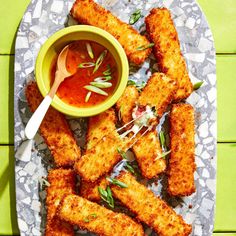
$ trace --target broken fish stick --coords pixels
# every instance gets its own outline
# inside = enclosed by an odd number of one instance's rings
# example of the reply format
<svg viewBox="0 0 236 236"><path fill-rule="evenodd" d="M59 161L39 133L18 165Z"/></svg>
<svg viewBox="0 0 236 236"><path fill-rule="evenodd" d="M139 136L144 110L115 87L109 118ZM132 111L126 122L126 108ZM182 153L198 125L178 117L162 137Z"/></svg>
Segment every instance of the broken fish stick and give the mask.
<svg viewBox="0 0 236 236"><path fill-rule="evenodd" d="M49 171L48 178L49 185L46 190L47 192L46 200L47 212L47 219L45 235L48 236L70 236L75 235L74 233L73 226L65 222L58 218L56 214L59 204L63 197L66 195L75 193L76 176L74 172L75 171L58 168L60 169L54 169Z"/></svg>
<svg viewBox="0 0 236 236"><path fill-rule="evenodd" d="M89 201L85 199L72 194L65 197L61 203L58 214L61 219L66 221L83 229L85 229L95 233L98 235L107 236L118 236L122 235L129 236L144 236L144 234L142 226L123 213L116 213L95 203Z"/></svg>
<svg viewBox="0 0 236 236"><path fill-rule="evenodd" d="M109 184L108 180L104 177L103 177L97 181L93 183L84 181L83 180L81 181L80 190L80 196L85 198L91 201L100 201L101 197L100 198L100 194L98 190L98 187L101 187L102 189L106 189L106 188Z"/></svg>
<svg viewBox="0 0 236 236"><path fill-rule="evenodd" d="M141 35L133 28L130 25L123 22L116 17L109 11L105 9L101 6L92 0L76 0L71 10L71 14L73 18L79 22L79 23L86 24L98 27L110 33L117 39L124 49L129 60L131 62L138 65L142 64L151 52L151 48L149 47L150 43L146 37ZM139 49L143 46L143 50Z"/></svg>
<svg viewBox="0 0 236 236"><path fill-rule="evenodd" d="M110 133L103 137L93 148L88 150L85 155L84 155L77 161L75 163L74 167L77 173L81 176L84 181L90 182L94 182L104 175L110 172L115 164L117 164L122 158L118 152L118 148L125 151L127 150L126 145L123 139L117 134Z"/></svg>
<svg viewBox="0 0 236 236"><path fill-rule="evenodd" d="M154 73L148 80L146 85L140 95L138 100L138 104L142 106L146 106L148 105L151 107L155 107L156 112L159 118L161 117L166 110L168 106L172 101L172 100L176 91L176 82L171 79L164 74L162 73Z"/></svg>
<svg viewBox="0 0 236 236"><path fill-rule="evenodd" d="M157 175L165 171L166 167L166 162L167 161L162 158L162 149L159 142L159 138L157 136L157 130L153 130L148 132L143 136L140 135L142 134L138 134L137 137L138 141L133 145L132 149L134 153L139 166L142 174L145 178L151 179L152 178L157 177Z"/></svg>
<svg viewBox="0 0 236 236"><path fill-rule="evenodd" d="M88 125L87 138L86 136L87 142L87 147L86 149L88 150L95 146L97 142L101 140L105 135L112 132L116 132L116 126L115 126L117 118L116 120L116 117L115 112L113 108L110 109L100 114L89 118Z"/></svg>
<svg viewBox="0 0 236 236"><path fill-rule="evenodd" d="M185 60L181 52L180 45L177 32L174 24L169 10L165 8L156 8L151 10L150 14L145 18L146 28L152 42L155 44L153 48L154 54L156 58L160 71L164 73L172 79L176 81L178 87L173 100L178 101L187 98L191 93L193 89L193 86L189 77L187 68Z"/></svg>
<svg viewBox="0 0 236 236"><path fill-rule="evenodd" d="M127 172L121 172L117 179L124 183L129 187L125 188L121 188L112 184L111 189L114 197L118 199L127 207L136 214L137 219L143 222L155 230L156 233L160 236L175 236L177 235L186 236L190 234L192 229L191 225L186 224L180 215L176 215L178 214L162 200L157 196L155 196L153 192L135 180L134 176Z"/></svg>
<svg viewBox="0 0 236 236"><path fill-rule="evenodd" d="M171 110L170 117L170 145L171 151L169 160L168 181L168 191L170 195L177 196L186 196L190 195L195 191L194 176L194 172L196 168L194 152L195 152L195 145L194 138L195 134L194 129L194 110L192 106L188 104L174 104Z"/></svg>
<svg viewBox="0 0 236 236"><path fill-rule="evenodd" d="M127 86L124 92L117 102L116 104L116 108L118 113L118 115L121 120L123 124L127 124L129 122L133 119L132 116L133 108L135 107L137 100L138 102L139 93L136 87L132 85L128 86Z"/></svg>
<svg viewBox="0 0 236 236"><path fill-rule="evenodd" d="M59 167L69 167L73 166L74 162L79 158L81 154L80 152L80 148L77 144L75 139L65 118L61 113L54 109L55 108L50 107L47 112L40 126L40 132L50 151L52 155L56 166ZM40 104L43 98L39 91L36 82L32 82L26 86L26 96L31 112L34 112Z"/></svg>

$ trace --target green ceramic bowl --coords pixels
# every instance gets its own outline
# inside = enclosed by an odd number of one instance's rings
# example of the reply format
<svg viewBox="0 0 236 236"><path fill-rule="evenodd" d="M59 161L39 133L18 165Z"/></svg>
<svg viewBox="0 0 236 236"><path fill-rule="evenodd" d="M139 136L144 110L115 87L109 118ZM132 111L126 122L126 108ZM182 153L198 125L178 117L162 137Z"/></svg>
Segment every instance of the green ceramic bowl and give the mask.
<svg viewBox="0 0 236 236"><path fill-rule="evenodd" d="M125 53L122 47L116 39L112 35L105 31L99 28L91 26L83 25L78 25L65 28L57 32L50 37L44 44L41 48L38 55L36 62L36 66L35 71L36 79L40 92L44 97L49 92L50 86L50 70L52 62L55 57L63 48L63 47L72 42L78 40L89 40L94 41L102 45L110 51L114 58L117 64L118 72L118 82L113 95L108 98L103 102L95 106L90 107L86 108L80 108L72 106L64 102L56 95L55 96L52 102L52 106L59 111L70 116L79 117L87 117L95 115L100 113L108 109L113 106L122 94L127 84L129 70L128 61Z"/></svg>

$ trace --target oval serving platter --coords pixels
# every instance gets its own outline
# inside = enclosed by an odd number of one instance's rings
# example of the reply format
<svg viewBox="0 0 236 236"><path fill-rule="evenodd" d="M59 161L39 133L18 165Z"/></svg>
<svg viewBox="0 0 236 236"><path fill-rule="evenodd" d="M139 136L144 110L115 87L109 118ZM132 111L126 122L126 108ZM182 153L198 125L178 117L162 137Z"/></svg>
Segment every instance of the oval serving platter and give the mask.
<svg viewBox="0 0 236 236"><path fill-rule="evenodd" d="M138 9L142 9L142 13L145 17L153 7L167 7L171 12L180 40L182 52L186 60L190 77L193 83L205 81L200 90L194 91L187 101L195 108L196 122L195 149L197 169L195 173L196 193L172 203L176 212L182 215L186 222L191 223L193 227L192 236L207 236L212 235L214 218L216 175L216 85L215 62L215 52L212 33L200 8L194 0L147 0L143 1L133 0L98 0L98 2L124 22L128 22L131 14ZM34 66L39 49L49 36L59 29L75 23L68 15L74 0L32 0L24 15L17 34L15 54L15 97L14 101L15 123L15 167L16 189L18 223L21 235L44 235L46 213L45 204L46 194L40 183L43 176L47 176L47 171L52 167L50 153L41 136L37 134L34 140L26 141L24 135L24 128L31 115L24 95L24 90L28 81L34 80ZM148 79L151 73L148 68L158 68L152 55L140 69L133 72L129 77L140 85ZM86 119L68 119L71 127L80 146L84 146L85 142L86 124ZM133 26L140 31L144 31L144 17ZM148 187L156 194L160 194L160 187L150 183ZM94 235L86 231L78 231L78 235ZM151 230L147 230L149 235L156 235Z"/></svg>

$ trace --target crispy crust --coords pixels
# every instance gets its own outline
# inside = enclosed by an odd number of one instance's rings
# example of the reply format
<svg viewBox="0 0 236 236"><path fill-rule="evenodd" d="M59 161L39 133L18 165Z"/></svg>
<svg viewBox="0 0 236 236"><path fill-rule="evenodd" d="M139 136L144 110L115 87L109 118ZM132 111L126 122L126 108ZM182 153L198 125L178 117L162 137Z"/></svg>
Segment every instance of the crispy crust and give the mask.
<svg viewBox="0 0 236 236"><path fill-rule="evenodd" d="M194 110L192 106L188 104L175 104L172 108L170 115L170 129L171 152L169 161L168 180L168 190L169 194L176 196L186 196L190 195L195 191L194 176L194 172L196 168L195 161L194 153L195 149L194 136Z"/></svg>
<svg viewBox="0 0 236 236"><path fill-rule="evenodd" d="M100 114L89 118L87 135L86 140L87 138L87 150L91 149L93 147L106 135L112 132L116 132L116 127L115 125L117 120L115 114L115 112L113 108L110 109Z"/></svg>
<svg viewBox="0 0 236 236"><path fill-rule="evenodd" d="M138 102L139 93L136 87L134 86L127 86L124 92L117 102L116 105L117 112L120 114L121 120L124 125L132 120L132 113L134 107L135 107L137 100Z"/></svg>
<svg viewBox="0 0 236 236"><path fill-rule="evenodd" d="M94 182L98 180L98 179L112 170L113 166L117 163L122 159L117 150L119 148L126 150L126 148L124 149L124 145L125 145L124 141L121 139L117 133L113 134L114 133L110 133L105 136L91 149L87 151L85 155L84 155L75 163L74 167L77 173L81 176L84 181L90 182Z"/></svg>
<svg viewBox="0 0 236 236"><path fill-rule="evenodd" d="M189 77L187 68L185 60L181 52L180 45L177 32L171 17L170 11L165 8L156 8L151 10L150 14L145 18L146 28L151 40L156 44L153 48L155 57L157 59L160 71L164 73L171 78L177 82L178 88L174 98L177 101L187 98L191 94L193 87L191 81Z"/></svg>
<svg viewBox="0 0 236 236"><path fill-rule="evenodd" d="M121 188L117 186L113 185L111 188L114 196L122 202L126 206L137 215L137 218L151 227L161 236L186 236L190 234L192 229L190 225L186 224L183 220L181 216L176 214L174 210L170 207L162 200L158 197L154 195L154 193L141 184L139 184L131 174L127 172L121 172L117 179L128 185L128 188Z"/></svg>
<svg viewBox="0 0 236 236"><path fill-rule="evenodd" d="M73 226L69 225L69 224L64 222L57 217L56 212L60 202L63 197L64 196L70 194L75 193L75 181L76 179L75 174L72 170L60 169L54 169L49 171L48 177L48 181L50 185L47 189L46 205L47 207L47 219L46 230L45 235L48 236L67 236L74 235L74 233Z"/></svg>
<svg viewBox="0 0 236 236"><path fill-rule="evenodd" d="M175 81L166 76L165 74L161 73L154 73L148 80L147 84L146 85L140 95L138 101L139 104L144 106L149 105L152 107L155 107L157 113L160 118L166 110L168 105L171 103L177 88L176 85Z"/></svg>
<svg viewBox="0 0 236 236"><path fill-rule="evenodd" d="M157 158L162 154L162 150L157 136L157 132L158 131L154 130L149 132L143 136L139 138L140 134L138 136L138 141L134 144L132 148L141 171L142 175L146 178L150 179L165 171L166 167L166 161L162 158Z"/></svg>
<svg viewBox="0 0 236 236"><path fill-rule="evenodd" d="M105 177L100 178L102 179L97 180L99 181L93 183L84 181L82 179L80 186L80 196L85 198L91 201L100 201L100 195L98 191L98 187L100 187L105 190L108 185L109 184Z"/></svg>
<svg viewBox="0 0 236 236"><path fill-rule="evenodd" d="M58 167L68 167L73 166L75 160L79 158L81 154L80 151L80 147L77 145L72 133L66 120L64 116L53 108L51 106L48 110L40 127L40 132L49 148L54 159L55 165ZM26 96L31 112L35 111L43 99L41 95L35 82L31 82L26 88Z"/></svg>
<svg viewBox="0 0 236 236"><path fill-rule="evenodd" d="M150 48L141 51L137 50L138 47L146 45L150 43L146 37L141 35L133 28L129 25L123 22L113 15L112 16L111 12L105 9L96 3L92 0L76 0L71 10L71 14L79 23L86 24L98 27L108 32L114 36L120 43L124 49L129 60L131 62L139 65L142 64L151 52Z"/></svg>
<svg viewBox="0 0 236 236"><path fill-rule="evenodd" d="M97 204L75 195L72 194L65 197L61 203L58 213L59 217L64 220L83 229L91 231L99 235L106 236L118 236L122 235L131 236L145 236L141 225L132 220L131 218L124 214L116 213L101 206ZM92 214L96 214L95 217L88 216ZM85 219L89 219L89 222L85 222Z"/></svg>

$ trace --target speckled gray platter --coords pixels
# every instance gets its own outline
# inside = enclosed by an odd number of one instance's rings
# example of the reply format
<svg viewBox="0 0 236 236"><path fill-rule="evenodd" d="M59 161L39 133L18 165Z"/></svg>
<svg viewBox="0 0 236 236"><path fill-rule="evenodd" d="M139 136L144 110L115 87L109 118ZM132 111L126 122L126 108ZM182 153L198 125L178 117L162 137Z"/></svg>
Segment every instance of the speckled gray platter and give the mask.
<svg viewBox="0 0 236 236"><path fill-rule="evenodd" d="M173 205L176 212L182 215L186 222L191 223L193 227L192 235L207 236L212 235L214 218L216 175L216 85L215 62L215 50L211 31L201 10L194 0L146 0L142 1L134 0L99 0L99 2L122 20L128 22L130 14L137 9L141 9L145 17L152 7L167 7L171 11L179 36L182 51L187 63L190 77L193 83L204 80L203 86L192 94L186 101L195 107L196 122L195 148L197 169L195 173L195 179L197 190L192 196L179 199L169 199L169 203ZM74 0L33 0L26 11L19 28L16 41L15 72L15 104L14 108L15 116L15 170L18 223L21 235L43 235L45 226L45 191L40 185L41 176L47 176L47 171L52 167L50 153L40 135L36 135L34 140L26 141L24 135L24 128L31 114L28 109L24 94L24 89L27 82L34 79L34 68L36 57L41 46L55 31L75 23L67 16ZM139 70L134 71L129 77L139 83L147 80L151 73L149 66L155 70L157 66L152 55ZM84 146L86 127L86 119L73 119L67 118L80 146ZM164 196L161 183L157 186L147 182L148 187L156 194ZM143 18L134 25L140 31L144 31ZM94 235L85 231L78 231L78 235ZM147 228L146 233L151 236L156 234Z"/></svg>

